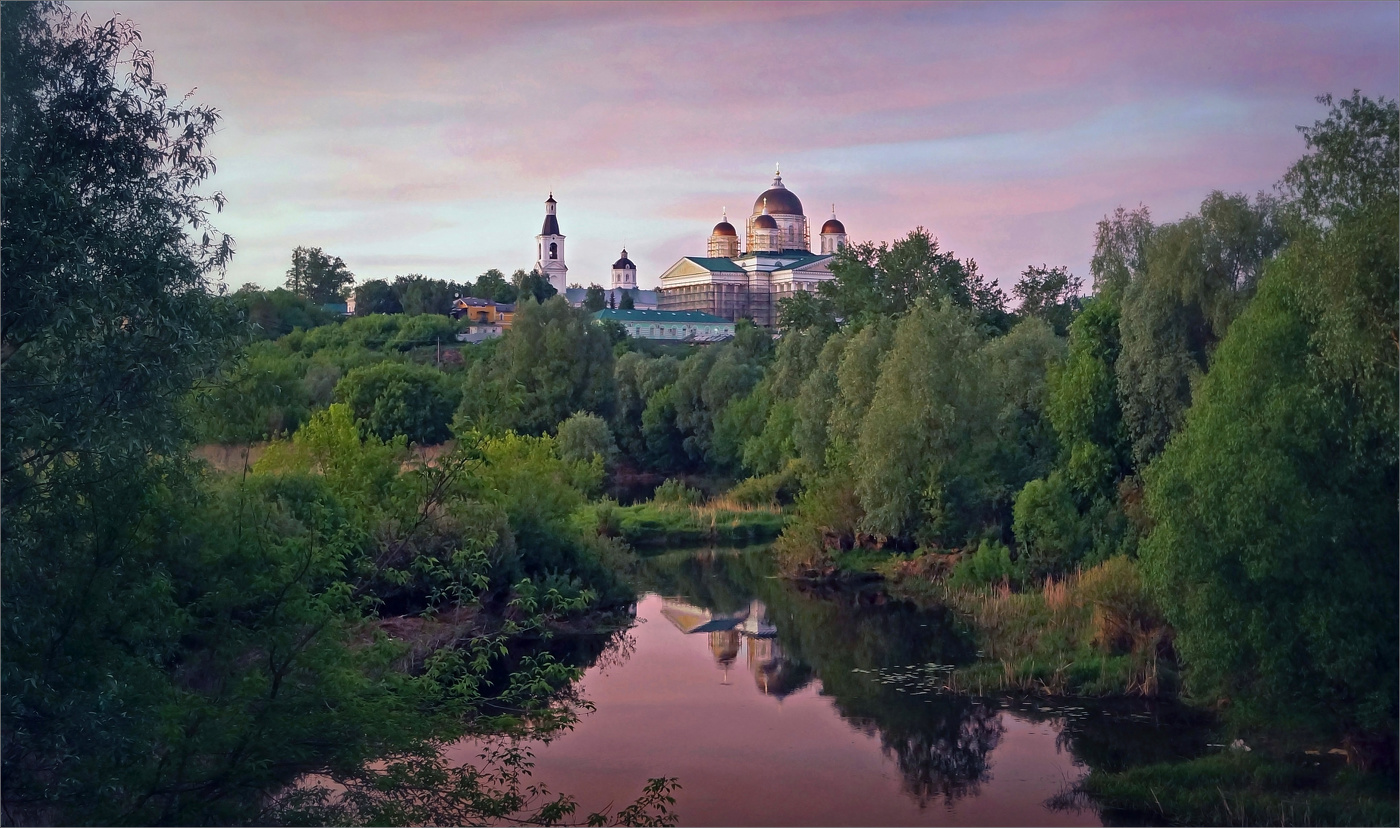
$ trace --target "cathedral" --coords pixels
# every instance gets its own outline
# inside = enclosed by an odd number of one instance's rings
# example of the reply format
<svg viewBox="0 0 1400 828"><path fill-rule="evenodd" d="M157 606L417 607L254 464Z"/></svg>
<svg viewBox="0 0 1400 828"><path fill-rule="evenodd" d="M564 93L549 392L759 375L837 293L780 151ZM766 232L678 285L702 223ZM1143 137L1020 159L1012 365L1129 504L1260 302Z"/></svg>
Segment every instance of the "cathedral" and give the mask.
<svg viewBox="0 0 1400 828"><path fill-rule="evenodd" d="M820 282L831 280L830 259L848 241L844 226L833 213L819 229L819 253L812 253L810 227L799 197L785 186L778 171L770 187L755 199L753 210L746 220L742 248L738 231L725 214L709 236L707 255L683 257L662 274L657 292L637 288L636 267L624 249L613 267L605 300L607 307L619 307L623 294L629 294L636 310L697 311L733 322L746 317L758 325L771 327L777 323L777 302L800 291L813 291ZM551 194L545 203L546 215L537 242L536 268L573 306L582 306L587 289L568 287L568 269L564 259L564 242L556 212L557 203Z"/></svg>
<svg viewBox="0 0 1400 828"><path fill-rule="evenodd" d="M778 171L771 186L755 200L753 210L746 220L743 250L736 228L725 217L711 230L706 257L684 257L662 274L658 300L659 310L704 312L732 321L747 317L763 327L776 325L777 301L801 291L813 291L819 283L833 278L829 266L832 255L847 242L846 229L833 213L820 229L820 253L812 254L808 221L799 198L784 185Z"/></svg>

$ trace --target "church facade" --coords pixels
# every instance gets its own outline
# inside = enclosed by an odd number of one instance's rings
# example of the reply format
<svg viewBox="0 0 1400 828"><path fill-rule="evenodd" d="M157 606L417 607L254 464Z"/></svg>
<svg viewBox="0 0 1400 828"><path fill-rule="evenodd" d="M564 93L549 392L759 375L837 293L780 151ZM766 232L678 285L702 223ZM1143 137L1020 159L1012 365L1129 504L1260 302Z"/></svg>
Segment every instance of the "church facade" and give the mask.
<svg viewBox="0 0 1400 828"><path fill-rule="evenodd" d="M746 221L743 250L736 228L724 217L711 231L706 256L683 257L662 274L657 306L660 310L705 312L733 322L745 317L764 327L777 324L777 302L800 291L814 291L819 283L833 279L829 264L836 251L847 243L847 233L834 213L820 228L820 253L812 253L808 221L799 198L783 184L780 173L776 173L772 186L758 197Z"/></svg>

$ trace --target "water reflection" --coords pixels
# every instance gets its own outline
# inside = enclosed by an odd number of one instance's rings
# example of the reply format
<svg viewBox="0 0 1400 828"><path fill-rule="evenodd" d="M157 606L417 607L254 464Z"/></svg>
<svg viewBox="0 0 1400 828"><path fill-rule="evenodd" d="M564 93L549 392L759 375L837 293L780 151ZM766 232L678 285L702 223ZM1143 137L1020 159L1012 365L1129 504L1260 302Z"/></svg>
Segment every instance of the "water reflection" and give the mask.
<svg viewBox="0 0 1400 828"><path fill-rule="evenodd" d="M564 662L589 667L579 691L597 706L571 732L540 751L537 776L555 789L588 792L597 807L634 796L639 780L658 774L679 776L683 787L677 804L685 824L775 825L792 824L1093 824L1119 816L1056 797L1091 766L1114 770L1139 762L1198 754L1203 733L1175 705L1050 703L1042 699L981 699L930 690L928 675L975 660L975 643L952 615L891 599L878 588L810 590L774 578L766 549L743 553L688 550L649 559L635 627L610 639L551 642L550 649Z"/></svg>
<svg viewBox="0 0 1400 828"><path fill-rule="evenodd" d="M723 671L722 684L730 685L730 670L742 651L746 653L745 663L759 692L780 699L801 689L811 682L813 676L810 669L785 657L782 645L776 640L777 628L769 619L767 608L762 601L753 598L743 610L736 612L718 612L698 606L678 597L669 597L662 600L662 615L685 635L706 634L717 666Z"/></svg>
<svg viewBox="0 0 1400 828"><path fill-rule="evenodd" d="M742 655L758 692L780 700L820 678L822 695L833 697L838 713L859 731L878 737L883 751L899 767L905 789L922 807L940 798L947 804L975 792L988 773L988 758L1005 731L997 709L965 696L941 695L915 699L878 680L872 672L892 665L966 663L976 655L972 640L947 613L920 609L875 590L799 590L772 577L766 554L688 553L655 559L649 569L652 586L663 593L662 615L684 635L706 634L723 683L729 683L732 669Z"/></svg>

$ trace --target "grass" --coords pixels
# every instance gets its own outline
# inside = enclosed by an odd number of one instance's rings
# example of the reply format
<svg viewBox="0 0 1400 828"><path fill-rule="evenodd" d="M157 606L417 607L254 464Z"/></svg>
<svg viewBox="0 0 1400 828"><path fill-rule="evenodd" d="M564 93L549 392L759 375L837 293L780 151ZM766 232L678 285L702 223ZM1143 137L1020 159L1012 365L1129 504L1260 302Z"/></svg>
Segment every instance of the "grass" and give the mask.
<svg viewBox="0 0 1400 828"><path fill-rule="evenodd" d="M973 692L1012 691L1051 695L1128 696L1152 697L1176 691L1177 676L1170 646L1171 633L1143 592L1134 564L1125 558L1117 558L1061 579L1048 578L1039 587L1015 591L1005 583L982 588L948 589L945 582L918 577L896 578L889 584L891 593L923 603L943 603L956 609L975 631L981 651L978 662L948 675L948 689ZM889 575L904 562L898 561L883 570Z"/></svg>
<svg viewBox="0 0 1400 828"><path fill-rule="evenodd" d="M1116 815L1175 825L1400 825L1400 811L1393 777L1381 774L1362 774L1328 757L1307 758L1303 761L1230 751L1181 762L1141 766L1118 773L1091 772L1077 788Z"/></svg>
<svg viewBox="0 0 1400 828"><path fill-rule="evenodd" d="M718 498L701 505L649 502L623 507L608 503L593 506L591 517L600 533L620 538L635 548L654 548L711 544L726 546L742 546L774 540L781 532L786 519L779 509L768 507L757 507L735 503L724 498Z"/></svg>

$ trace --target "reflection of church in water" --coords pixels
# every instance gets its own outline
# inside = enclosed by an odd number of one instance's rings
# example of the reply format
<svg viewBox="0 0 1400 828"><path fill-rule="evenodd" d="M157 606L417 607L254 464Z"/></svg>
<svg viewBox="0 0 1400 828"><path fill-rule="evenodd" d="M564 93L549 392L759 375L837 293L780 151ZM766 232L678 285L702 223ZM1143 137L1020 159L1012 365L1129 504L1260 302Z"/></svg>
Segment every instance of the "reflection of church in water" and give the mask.
<svg viewBox="0 0 1400 828"><path fill-rule="evenodd" d="M785 657L777 638L777 630L768 617L766 605L753 599L747 607L737 612L719 613L690 604L679 598L664 598L661 613L684 634L708 634L711 652L717 664L723 671L722 683L728 684L730 668L738 661L741 650L745 651L747 665L760 693L782 699L810 683L811 672L800 667Z"/></svg>

